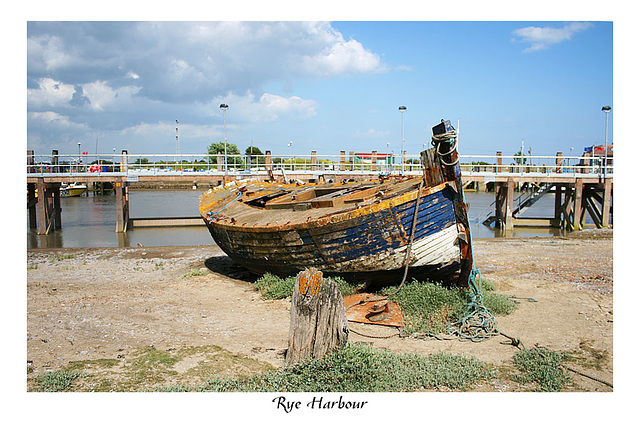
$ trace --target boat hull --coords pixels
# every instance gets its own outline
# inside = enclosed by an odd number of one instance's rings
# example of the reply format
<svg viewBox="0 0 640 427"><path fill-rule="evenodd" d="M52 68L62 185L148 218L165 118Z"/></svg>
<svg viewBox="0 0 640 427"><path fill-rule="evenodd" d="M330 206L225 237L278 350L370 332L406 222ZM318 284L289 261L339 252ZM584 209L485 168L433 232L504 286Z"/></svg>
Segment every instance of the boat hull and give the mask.
<svg viewBox="0 0 640 427"><path fill-rule="evenodd" d="M348 215L335 214L333 218L285 227L241 227L219 222L214 218L204 218L215 243L237 263L258 275L268 272L282 276L290 276L312 266L328 275L336 275L374 285L395 284L403 278L405 262L409 262L408 279L429 280L449 283L458 281L461 262L458 224L456 220L454 204L455 192L450 185L442 185L437 191L429 190L422 192L418 206L414 197L405 197L402 201L381 206L375 205L351 211ZM414 230L413 221L416 208L418 211ZM407 251L411 242L411 252L407 261Z"/></svg>

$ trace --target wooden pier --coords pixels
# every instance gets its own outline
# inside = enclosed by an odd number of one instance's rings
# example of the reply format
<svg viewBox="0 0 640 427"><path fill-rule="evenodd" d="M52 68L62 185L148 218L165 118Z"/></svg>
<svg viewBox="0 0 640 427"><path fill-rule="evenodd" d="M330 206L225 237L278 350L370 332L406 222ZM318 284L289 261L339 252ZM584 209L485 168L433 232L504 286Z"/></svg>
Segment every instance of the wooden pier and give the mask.
<svg viewBox="0 0 640 427"><path fill-rule="evenodd" d="M122 234L130 227L198 226L204 224L199 217L161 218L129 218L129 191L131 183L188 183L194 186L213 187L230 181L246 179L298 181L306 182L339 181L376 179L385 171L382 166L372 164L366 169L359 170L355 167L353 151L347 154L342 150L335 165L329 168L318 162L316 151L311 153L309 164L301 169L297 162L293 170L286 170L286 164L273 165L271 154L268 150L260 166L247 171L231 171L224 165L221 155L211 157L217 160L206 173L194 170L190 172L158 170L144 171L139 164L130 163L130 154L125 150L118 157L119 161L92 173L88 173L88 165L78 166L68 163L63 165L57 161L61 156L54 149L45 168L35 163L33 151L27 150L27 205L30 227L37 229L37 234L47 234L62 227L60 189L63 182L85 183L95 188L114 187L116 203L116 218L115 231ZM495 192L495 212L483 222L488 225L493 224L507 231L520 226L560 227L569 230L579 230L585 227L587 213L597 228L612 226L613 192L613 174L585 173L579 169L567 174L561 153L556 153L554 166L532 167L525 171L522 166L502 165L502 153L498 151L496 164L486 164L480 167L469 164L461 164L462 176L465 187L490 189ZM531 218L522 216L523 202L514 199L516 189L524 186L543 188L547 192L555 194L554 216L546 218ZM405 166L405 175L422 175L421 168L409 162Z"/></svg>

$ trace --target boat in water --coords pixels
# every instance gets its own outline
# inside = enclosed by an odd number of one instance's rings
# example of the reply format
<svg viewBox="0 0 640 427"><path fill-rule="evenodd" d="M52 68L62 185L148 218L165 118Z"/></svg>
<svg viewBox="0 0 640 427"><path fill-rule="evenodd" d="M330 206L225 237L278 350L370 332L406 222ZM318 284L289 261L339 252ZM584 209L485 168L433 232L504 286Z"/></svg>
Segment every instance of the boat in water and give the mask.
<svg viewBox="0 0 640 427"><path fill-rule="evenodd" d="M71 183L62 183L60 190L60 197L75 197L83 195L87 191L87 186L83 184Z"/></svg>
<svg viewBox="0 0 640 427"><path fill-rule="evenodd" d="M458 163L457 134L448 121L433 127L434 147L421 153L423 172L422 177L381 176L376 180L353 182L282 183L253 180L234 182L212 189L201 195L199 210L214 240L223 251L238 264L258 275L269 272L286 278L313 266L327 275L338 275L348 280L361 281L373 286L396 284L409 278L466 286L472 266L471 240Z"/></svg>

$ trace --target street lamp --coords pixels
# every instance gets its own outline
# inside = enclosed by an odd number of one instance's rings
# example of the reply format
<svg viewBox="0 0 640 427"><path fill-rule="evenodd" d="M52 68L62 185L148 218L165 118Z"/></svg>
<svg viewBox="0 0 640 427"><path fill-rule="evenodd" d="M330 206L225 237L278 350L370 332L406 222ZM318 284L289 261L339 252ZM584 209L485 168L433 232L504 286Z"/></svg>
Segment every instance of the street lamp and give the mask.
<svg viewBox="0 0 640 427"><path fill-rule="evenodd" d="M608 161L607 157L608 155L608 120L609 112L613 109L609 106L603 106L601 110L605 112L606 119L605 128L605 162L604 173L604 177L606 180L606 176Z"/></svg>
<svg viewBox="0 0 640 427"><path fill-rule="evenodd" d="M229 107L228 105L223 103L222 105L221 103L219 108L223 110L224 124L224 165L225 172L227 169L227 147L226 126L226 111L227 111Z"/></svg>
<svg viewBox="0 0 640 427"><path fill-rule="evenodd" d="M79 167L81 160L81 142L78 142L78 161L77 172L80 172L80 165Z"/></svg>
<svg viewBox="0 0 640 427"><path fill-rule="evenodd" d="M293 171L294 169L293 164L292 147L293 141L290 141L288 144L289 149L290 147L290 154L291 170Z"/></svg>
<svg viewBox="0 0 640 427"><path fill-rule="evenodd" d="M401 106L397 109L401 112L402 120L402 138L401 159L402 167L401 165L402 174L404 174L405 167L404 162L405 164L404 154L405 156L404 144L405 140L404 135L404 112L406 111L406 107L405 106Z"/></svg>

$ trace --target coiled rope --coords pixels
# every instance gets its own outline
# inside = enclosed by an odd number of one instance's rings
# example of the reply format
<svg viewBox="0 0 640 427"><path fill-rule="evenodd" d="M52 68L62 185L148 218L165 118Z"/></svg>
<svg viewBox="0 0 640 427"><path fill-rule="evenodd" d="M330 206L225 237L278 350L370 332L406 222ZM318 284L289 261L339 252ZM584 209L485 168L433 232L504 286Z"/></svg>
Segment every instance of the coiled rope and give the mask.
<svg viewBox="0 0 640 427"><path fill-rule="evenodd" d="M432 143L439 158L441 163L446 166L453 166L459 162L459 157L454 161L450 163L444 161L443 156L449 155L453 153L457 148L458 144L457 139L457 134L455 130L450 131L442 134L432 136ZM444 153L440 153L440 148L441 142L453 140L453 143L451 148L448 152Z"/></svg>

